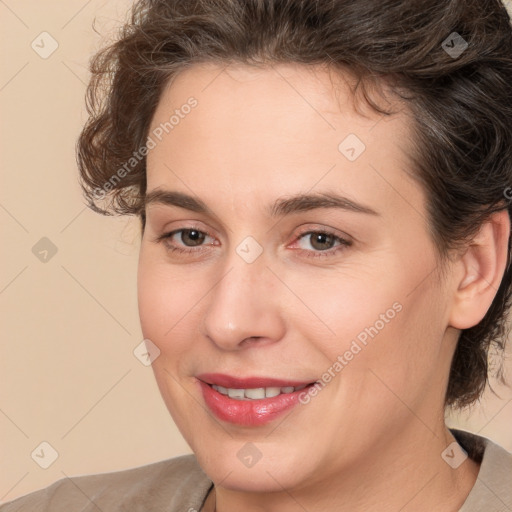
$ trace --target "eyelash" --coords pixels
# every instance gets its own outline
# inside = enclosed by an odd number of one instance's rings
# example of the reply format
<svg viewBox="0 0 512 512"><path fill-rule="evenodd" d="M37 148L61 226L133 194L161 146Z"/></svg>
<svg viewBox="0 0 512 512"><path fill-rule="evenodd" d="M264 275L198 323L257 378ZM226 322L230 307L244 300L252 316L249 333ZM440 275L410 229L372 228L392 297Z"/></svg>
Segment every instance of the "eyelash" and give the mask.
<svg viewBox="0 0 512 512"><path fill-rule="evenodd" d="M313 250L298 249L299 251L309 253L307 257L315 258L332 256L340 251L352 246L352 242L337 235L333 232L327 229L323 229L321 230L308 230L301 233L297 236L296 241L308 235L321 234L332 236L335 242L339 242L339 245L332 248L321 251ZM181 254L189 254L202 252L202 249L195 250L194 248L188 248L186 249L172 245L167 241L175 235L182 232L191 231L198 231L199 233L214 238L207 232L193 226L185 228L182 228L163 234L156 238L155 242L160 242L165 241L165 244L168 251L172 253L177 252ZM204 247L204 245L196 247Z"/></svg>

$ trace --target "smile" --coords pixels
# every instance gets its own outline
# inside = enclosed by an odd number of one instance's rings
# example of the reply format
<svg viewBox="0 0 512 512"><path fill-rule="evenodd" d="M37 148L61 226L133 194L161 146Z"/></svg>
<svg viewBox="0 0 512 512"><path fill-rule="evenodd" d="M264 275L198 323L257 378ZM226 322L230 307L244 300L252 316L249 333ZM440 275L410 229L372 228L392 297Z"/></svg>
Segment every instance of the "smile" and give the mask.
<svg viewBox="0 0 512 512"><path fill-rule="evenodd" d="M303 390L315 384L315 382L293 381L256 377L244 378L236 378L221 374L203 374L196 377L206 406L218 419L236 425L250 427L262 426L276 419L299 404L299 397Z"/></svg>

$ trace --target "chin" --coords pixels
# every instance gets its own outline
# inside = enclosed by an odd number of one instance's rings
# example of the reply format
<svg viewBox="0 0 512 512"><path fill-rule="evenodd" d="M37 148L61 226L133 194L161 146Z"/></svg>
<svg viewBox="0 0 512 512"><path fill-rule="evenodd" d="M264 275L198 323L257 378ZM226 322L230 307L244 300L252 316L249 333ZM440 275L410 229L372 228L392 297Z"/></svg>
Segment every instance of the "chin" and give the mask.
<svg viewBox="0 0 512 512"><path fill-rule="evenodd" d="M285 468L281 468L279 473L274 472L263 467L258 469L254 468L244 470L240 470L235 463L232 468L225 465L221 467L203 468L203 470L215 484L232 491L262 493L266 493L281 492L283 488L290 489L296 487L300 482L298 475L294 474L291 467L288 472Z"/></svg>
<svg viewBox="0 0 512 512"><path fill-rule="evenodd" d="M263 456L253 465L248 467L238 458L237 453L243 443L236 442L236 449L227 443L220 450L212 452L211 447L202 450L194 451L196 457L202 469L215 484L232 491L266 493L279 492L286 488L295 488L308 481L307 470L304 466L304 459L299 457L290 457L289 452L281 454L274 450L271 456ZM227 456L227 452L231 452L233 455Z"/></svg>

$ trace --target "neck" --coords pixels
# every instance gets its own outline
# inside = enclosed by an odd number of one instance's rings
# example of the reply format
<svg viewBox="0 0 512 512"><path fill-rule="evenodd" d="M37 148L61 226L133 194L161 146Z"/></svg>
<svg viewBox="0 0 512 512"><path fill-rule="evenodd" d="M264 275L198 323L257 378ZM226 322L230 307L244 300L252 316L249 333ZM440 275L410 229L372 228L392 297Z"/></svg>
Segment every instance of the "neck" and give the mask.
<svg viewBox="0 0 512 512"><path fill-rule="evenodd" d="M440 455L455 439L443 422L435 431L431 431L416 419L407 431L402 432L384 446L366 455L357 468L341 468L294 489L284 489L280 492L265 493L233 491L217 485L215 489L216 512L230 512L241 510L248 512L264 510L268 512L295 512L299 510L330 512L345 512L363 510L367 512L430 512L434 510L441 512L458 511L475 483L479 468L478 464L467 458L456 470L446 463Z"/></svg>

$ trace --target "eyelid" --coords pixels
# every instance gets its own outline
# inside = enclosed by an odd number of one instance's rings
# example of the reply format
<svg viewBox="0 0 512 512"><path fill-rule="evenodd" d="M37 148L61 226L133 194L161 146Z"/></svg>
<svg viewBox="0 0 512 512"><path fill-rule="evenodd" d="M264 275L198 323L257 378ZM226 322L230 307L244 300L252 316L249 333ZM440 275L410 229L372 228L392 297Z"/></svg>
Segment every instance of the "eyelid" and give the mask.
<svg viewBox="0 0 512 512"><path fill-rule="evenodd" d="M308 257L327 257L336 255L339 251L347 248L353 245L353 240L347 235L331 228L317 226L315 227L311 227L305 228L298 233L295 238L293 244L296 244L305 236L319 233L331 236L339 242L336 246L322 251L308 250L299 248L294 250L310 253Z"/></svg>
<svg viewBox="0 0 512 512"><path fill-rule="evenodd" d="M325 233L344 240L348 242L352 243L353 241L352 237L347 234L336 229L316 224L312 226L310 225L304 228L299 228L299 232L296 236L297 239L307 234L314 233Z"/></svg>
<svg viewBox="0 0 512 512"><path fill-rule="evenodd" d="M157 243L172 238L175 234L186 231L197 231L211 238L216 238L208 231L199 227L199 226L192 225L190 226L182 226L178 228L174 229L170 231L165 231L160 235L157 236L153 241ZM212 244L205 244L200 246L196 246L199 248L204 247L208 245L214 245ZM192 246L187 249L194 249ZM182 246L186 248L188 246Z"/></svg>

